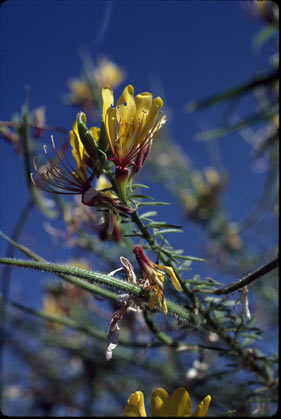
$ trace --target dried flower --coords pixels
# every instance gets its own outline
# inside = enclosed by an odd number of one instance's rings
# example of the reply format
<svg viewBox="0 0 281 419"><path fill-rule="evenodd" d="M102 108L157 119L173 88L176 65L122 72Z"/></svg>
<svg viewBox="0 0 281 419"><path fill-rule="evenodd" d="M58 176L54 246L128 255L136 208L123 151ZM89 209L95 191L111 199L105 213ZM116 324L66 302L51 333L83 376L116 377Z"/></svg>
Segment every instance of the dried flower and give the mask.
<svg viewBox="0 0 281 419"><path fill-rule="evenodd" d="M128 294L121 294L118 298L120 302L124 305L114 313L110 322L110 329L107 338L106 359L109 361L112 357L112 351L118 346L118 342L119 332L120 328L118 323L123 317L127 311L141 311L140 307L141 301L136 297L131 296ZM124 266L112 272L108 275L114 275L118 270L124 269L127 274L127 278L128 282L134 285L138 285L135 273L133 267L127 258L121 256L120 258L121 264Z"/></svg>
<svg viewBox="0 0 281 419"><path fill-rule="evenodd" d="M146 289L152 293L148 303L150 309L153 309L159 302L162 307L165 314L167 313L167 306L164 298L163 291L163 286L165 275L166 274L160 270L168 271L174 286L178 291L182 292L182 288L176 276L172 267L165 266L154 263L147 257L143 249L140 245L134 247L134 252L138 263L141 269L143 277L143 280L141 284L142 288Z"/></svg>

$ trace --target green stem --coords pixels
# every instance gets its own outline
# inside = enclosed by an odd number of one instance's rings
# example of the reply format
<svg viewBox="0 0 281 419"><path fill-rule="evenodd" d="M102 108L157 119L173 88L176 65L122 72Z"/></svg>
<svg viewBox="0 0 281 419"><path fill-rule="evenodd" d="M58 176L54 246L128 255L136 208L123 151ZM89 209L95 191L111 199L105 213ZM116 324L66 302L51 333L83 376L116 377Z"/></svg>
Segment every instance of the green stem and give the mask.
<svg viewBox="0 0 281 419"><path fill-rule="evenodd" d="M0 263L26 268L37 270L40 270L57 274L64 274L73 276L72 282L77 285L86 288L90 291L95 292L97 291L96 287L92 284L93 282L123 291L125 292L134 294L136 296L140 296L141 292L140 288L136 286L124 281L101 273L89 271L75 267L56 264L54 263L24 260L8 258L1 258Z"/></svg>
<svg viewBox="0 0 281 419"><path fill-rule="evenodd" d="M111 287L132 295L144 298L144 303L148 297L144 295L142 289L125 281L103 274L69 266L55 264L53 263L38 261L34 261L6 258L1 258L0 263L20 267L49 272L59 275L64 279L71 283L84 289L112 300L117 301L117 295L109 291L94 285L93 282L110 287ZM184 321L189 321L190 317L189 313L181 307L174 303L167 300L168 313L174 317L182 319Z"/></svg>
<svg viewBox="0 0 281 419"><path fill-rule="evenodd" d="M275 269L279 266L279 257L278 257L274 259L274 260L267 264L261 267L255 271L249 274L241 279L223 287L213 290L203 290L203 289L196 291L198 292L219 295L225 295L231 293L240 289L246 286Z"/></svg>

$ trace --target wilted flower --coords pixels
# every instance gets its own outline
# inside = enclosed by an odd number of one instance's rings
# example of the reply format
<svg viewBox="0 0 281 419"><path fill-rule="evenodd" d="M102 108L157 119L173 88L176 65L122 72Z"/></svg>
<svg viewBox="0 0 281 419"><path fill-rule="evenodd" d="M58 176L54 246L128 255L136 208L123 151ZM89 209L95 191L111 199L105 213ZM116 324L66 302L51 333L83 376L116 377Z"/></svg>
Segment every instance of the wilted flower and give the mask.
<svg viewBox="0 0 281 419"><path fill-rule="evenodd" d="M160 270L168 271L174 286L178 291L182 292L182 288L176 276L172 267L165 266L154 263L147 257L143 249L140 245L134 247L134 252L138 263L142 271L143 279L141 286L151 292L151 296L148 303L150 309L153 309L159 302L162 307L165 314L167 313L167 307L166 302L164 298L163 291L163 286L165 275L166 274Z"/></svg>
<svg viewBox="0 0 281 419"><path fill-rule="evenodd" d="M120 258L123 267L111 272L110 275L114 275L118 271L125 268L128 282L150 293L150 298L148 302L149 309L153 309L157 304L161 305L164 313L167 314L167 307L163 292L163 285L165 274L161 269L169 272L173 285L178 291L182 291L181 286L174 272L172 267L158 265L152 262L145 254L141 246L138 245L133 249L142 272L142 279L137 279L134 269L128 259L122 256ZM117 347L118 343L119 327L118 323L123 317L127 310L141 311L141 306L143 302L139 297L135 297L128 294L119 295L119 300L124 305L113 314L110 324L110 330L107 339L107 343L106 358L109 360L112 356L112 351Z"/></svg>
<svg viewBox="0 0 281 419"><path fill-rule="evenodd" d="M174 391L170 398L167 391L161 388L156 389L152 394L151 399L151 417L206 417L208 412L209 407L211 400L211 396L206 396L201 402L195 411L192 414L192 403L188 392L184 388L180 387ZM132 394L128 400L128 403L124 410L124 417L145 417L147 416L144 403L144 397L142 391L137 391Z"/></svg>
<svg viewBox="0 0 281 419"><path fill-rule="evenodd" d="M129 294L123 294L118 297L119 301L123 303L123 306L114 313L110 322L110 329L107 338L106 359L109 361L112 357L112 351L118 346L118 342L119 332L120 328L118 323L123 317L127 311L141 311L140 307L141 303L137 297L130 296ZM134 271L133 267L127 258L121 256L120 258L121 264L124 266L112 272L108 275L114 275L118 271L124 269L127 274L127 278L128 282L134 285L138 285L137 279Z"/></svg>

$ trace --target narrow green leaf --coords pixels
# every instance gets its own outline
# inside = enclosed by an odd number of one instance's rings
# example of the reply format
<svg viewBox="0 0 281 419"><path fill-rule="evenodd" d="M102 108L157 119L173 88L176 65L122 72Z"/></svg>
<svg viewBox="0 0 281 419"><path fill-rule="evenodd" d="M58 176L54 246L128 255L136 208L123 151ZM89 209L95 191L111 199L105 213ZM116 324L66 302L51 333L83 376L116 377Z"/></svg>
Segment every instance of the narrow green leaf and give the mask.
<svg viewBox="0 0 281 419"><path fill-rule="evenodd" d="M268 25L261 29L254 38L252 44L253 48L256 49L260 48L262 45L276 34L277 36L278 32L278 28L277 25L273 25L275 24L271 25Z"/></svg>
<svg viewBox="0 0 281 419"><path fill-rule="evenodd" d="M205 262L205 259L196 257L188 256L177 255L173 254L173 256L178 257L176 258L182 259L194 261Z"/></svg>
<svg viewBox="0 0 281 419"><path fill-rule="evenodd" d="M164 227L178 229L182 229L182 226L178 226L166 223L167 222L156 222L152 221L154 222L149 223L145 226L146 228L150 227L153 228L157 228Z"/></svg>
<svg viewBox="0 0 281 419"><path fill-rule="evenodd" d="M128 198L129 199L136 198L140 198L149 199L153 200L154 198L152 197L140 194L131 194L133 195L129 195Z"/></svg>
<svg viewBox="0 0 281 419"><path fill-rule="evenodd" d="M218 416L219 417L232 417L232 415L233 415L238 411L234 410L229 410L224 413ZM236 367L236 364L235 365Z"/></svg>
<svg viewBox="0 0 281 419"><path fill-rule="evenodd" d="M148 206L153 205L153 206L160 205L158 206L165 205L171 205L170 203L166 202L159 202L155 201L153 202L142 202L137 204L138 207L144 206Z"/></svg>
<svg viewBox="0 0 281 419"><path fill-rule="evenodd" d="M272 118L274 117L277 111L276 109L270 109L264 112L260 112L245 119L229 127L224 127L212 130L204 131L198 134L197 137L198 140L210 140L218 138L229 134L233 132L247 127L252 124L256 124Z"/></svg>
<svg viewBox="0 0 281 419"><path fill-rule="evenodd" d="M142 219L148 217L152 217L157 215L158 214L157 211L149 211L144 213L138 216L140 217L138 218Z"/></svg>
<svg viewBox="0 0 281 419"><path fill-rule="evenodd" d="M154 234L157 235L161 234L176 233L183 233L183 230L174 228L169 228L160 230L156 233Z"/></svg>
<svg viewBox="0 0 281 419"><path fill-rule="evenodd" d="M131 185L132 189L141 188L149 189L150 187L146 185L142 184L133 184Z"/></svg>
<svg viewBox="0 0 281 419"><path fill-rule="evenodd" d="M194 101L189 103L185 106L185 110L188 112L196 111L205 107L211 106L222 101L235 98L240 95L246 93L259 86L264 85L270 84L278 79L278 71L274 71L273 73L262 75L247 82L233 88L225 90L221 93L216 95L213 95L201 101L195 102Z"/></svg>
<svg viewBox="0 0 281 419"><path fill-rule="evenodd" d="M122 234L122 237L143 237L141 233L139 232L132 232L130 233L131 232Z"/></svg>

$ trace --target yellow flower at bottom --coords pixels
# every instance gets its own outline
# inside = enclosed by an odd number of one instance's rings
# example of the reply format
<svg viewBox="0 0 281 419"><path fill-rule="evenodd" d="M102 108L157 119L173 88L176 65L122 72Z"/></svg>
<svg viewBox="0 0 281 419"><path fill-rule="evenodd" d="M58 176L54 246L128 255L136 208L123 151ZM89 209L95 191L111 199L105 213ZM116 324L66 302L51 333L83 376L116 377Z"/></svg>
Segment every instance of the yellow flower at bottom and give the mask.
<svg viewBox="0 0 281 419"><path fill-rule="evenodd" d="M192 415L192 403L188 392L184 388L180 387L174 391L170 398L166 390L159 388L154 391L151 397L151 417L206 417L208 412L209 407L211 400L211 396L206 396L201 402ZM144 403L144 397L142 391L137 391L130 396L127 405L124 410L124 417L146 417L146 413Z"/></svg>
<svg viewBox="0 0 281 419"><path fill-rule="evenodd" d="M142 392L141 391L137 391L131 395L128 401L128 403L124 410L124 416L127 417L147 417L146 412L144 404L144 397Z"/></svg>

